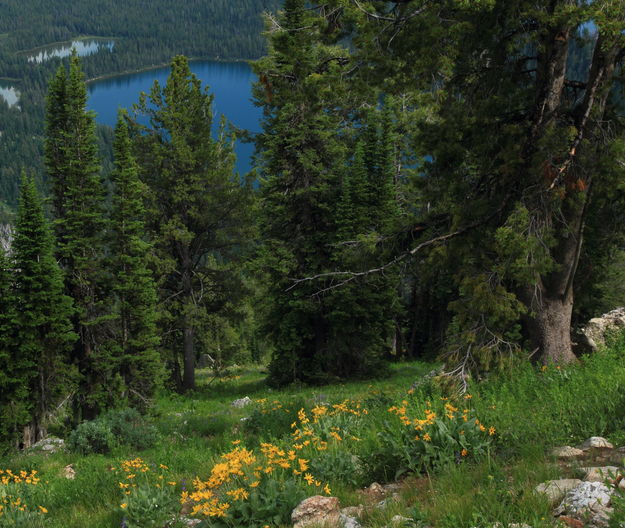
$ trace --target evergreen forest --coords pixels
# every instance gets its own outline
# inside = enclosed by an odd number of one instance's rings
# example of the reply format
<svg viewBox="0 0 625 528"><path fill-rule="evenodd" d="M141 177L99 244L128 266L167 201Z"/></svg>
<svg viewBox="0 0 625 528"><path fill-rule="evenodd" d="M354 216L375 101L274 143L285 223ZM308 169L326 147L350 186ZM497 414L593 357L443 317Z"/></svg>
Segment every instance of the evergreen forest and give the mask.
<svg viewBox="0 0 625 528"><path fill-rule="evenodd" d="M92 516L95 526L156 527L303 527L297 507L303 499L331 498L356 509L312 522L340 526L438 528L513 526L621 526L625 519L622 459L612 443L625 443L625 342L619 331L589 334L588 320L608 312L612 326L625 326L625 0L527 0L331 0L315 5L304 0L133 4L122 10L111 1L19 5L11 0L0 3L0 73L20 85L23 97L20 108L0 104L0 403L0 527L81 526ZM260 133L242 132L256 150L249 174L235 172L237 131L222 117L215 131L214 96L190 70L191 58L248 59L254 72L253 102L262 112ZM97 126L87 106L88 79L165 62L171 67L168 79L137 95L134 106L119 110L115 130ZM591 474L588 465L609 462L600 481L610 498L610 510L572 509L566 499L530 492L542 480ZM28 64L24 52L48 43L95 35L115 39L115 51ZM563 453L590 436L569 462ZM477 500L467 501L470 484L478 489Z"/></svg>

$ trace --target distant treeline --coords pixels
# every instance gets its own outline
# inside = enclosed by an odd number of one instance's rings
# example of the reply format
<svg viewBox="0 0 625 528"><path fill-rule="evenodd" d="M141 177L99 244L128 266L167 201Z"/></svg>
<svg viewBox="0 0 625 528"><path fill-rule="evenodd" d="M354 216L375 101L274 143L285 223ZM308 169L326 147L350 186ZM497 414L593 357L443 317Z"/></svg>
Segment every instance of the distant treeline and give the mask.
<svg viewBox="0 0 625 528"><path fill-rule="evenodd" d="M266 51L262 34L262 11L274 11L281 3L277 0L210 0L190 0L180 3L166 0L134 1L121 4L113 0L75 2L68 0L6 0L0 8L0 84L7 83L15 86L21 93L19 107L10 108L0 97L0 217L4 216L3 205L13 208L16 204L17 188L22 168L32 171L38 178L42 178L42 126L44 114L44 96L47 84L62 61L55 58L40 64L28 62L26 51L53 43L66 42L81 36L109 37L115 39L114 52L104 51L84 58L83 67L87 79L169 62L172 56L181 53L191 57L228 60L258 58ZM99 133L110 138L110 133Z"/></svg>

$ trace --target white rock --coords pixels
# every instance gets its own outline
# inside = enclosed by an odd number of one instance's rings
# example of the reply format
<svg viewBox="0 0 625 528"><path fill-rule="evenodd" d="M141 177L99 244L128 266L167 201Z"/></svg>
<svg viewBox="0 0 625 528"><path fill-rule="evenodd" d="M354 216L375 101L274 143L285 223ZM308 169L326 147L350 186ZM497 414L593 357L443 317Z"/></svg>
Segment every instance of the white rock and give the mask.
<svg viewBox="0 0 625 528"><path fill-rule="evenodd" d="M614 479L617 476L619 469L617 466L605 466L603 467L584 467L579 469L585 474L584 480L591 482L603 482L609 479L610 480Z"/></svg>
<svg viewBox="0 0 625 528"><path fill-rule="evenodd" d="M537 493L546 495L550 502L551 503L555 503L561 501L568 491L579 485L582 481L579 479L561 479L559 480L551 480L540 484L535 488L535 492Z"/></svg>
<svg viewBox="0 0 625 528"><path fill-rule="evenodd" d="M360 524L356 518L340 513L339 518L340 525L344 528L362 528L361 524Z"/></svg>
<svg viewBox="0 0 625 528"><path fill-rule="evenodd" d="M76 475L76 472L73 464L68 464L70 465L65 466L62 471L63 477L70 480L74 480Z"/></svg>
<svg viewBox="0 0 625 528"><path fill-rule="evenodd" d="M580 449L574 447L568 446L562 446L560 447L556 447L551 450L551 455L560 459L577 458L583 456L584 452Z"/></svg>
<svg viewBox="0 0 625 528"><path fill-rule="evenodd" d="M400 515L396 515L392 517L391 522L394 525L401 525L406 523L413 522L413 518L408 518Z"/></svg>
<svg viewBox="0 0 625 528"><path fill-rule="evenodd" d="M603 437L596 437L594 436L589 438L580 446L582 450L586 451L594 448L601 449L613 449L614 446Z"/></svg>
<svg viewBox="0 0 625 528"><path fill-rule="evenodd" d="M614 491L601 482L583 482L574 488L569 490L559 506L554 513L557 515L565 514L574 516L586 514L589 512L598 512L610 505L611 496Z"/></svg>
<svg viewBox="0 0 625 528"><path fill-rule="evenodd" d="M240 399L234 400L231 404L233 407L238 408L242 408L252 403L252 401L249 397L245 397Z"/></svg>
<svg viewBox="0 0 625 528"><path fill-rule="evenodd" d="M326 523L330 525L335 524L339 521L340 515L339 499L335 497L315 496L305 499L292 511L291 518L295 528L303 528L309 525L322 525Z"/></svg>
<svg viewBox="0 0 625 528"><path fill-rule="evenodd" d="M55 453L64 449L65 443L63 439L53 437L49 437L41 440L31 446L31 449L43 451L49 453Z"/></svg>

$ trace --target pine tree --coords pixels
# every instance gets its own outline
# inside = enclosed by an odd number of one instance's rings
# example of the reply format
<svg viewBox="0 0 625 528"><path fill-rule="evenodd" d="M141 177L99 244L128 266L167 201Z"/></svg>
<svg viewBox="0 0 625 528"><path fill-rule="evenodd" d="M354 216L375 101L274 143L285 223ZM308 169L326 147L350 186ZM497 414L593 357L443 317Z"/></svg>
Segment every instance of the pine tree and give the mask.
<svg viewBox="0 0 625 528"><path fill-rule="evenodd" d="M348 58L347 51L331 43L332 28L323 26L323 20L307 8L305 0L287 0L278 21L278 28L268 32L270 54L253 65L260 81L255 86L256 103L263 108L263 133L257 137L258 159L262 177L261 190L262 208L261 227L264 244L261 265L267 275L267 291L264 296L266 332L275 345L270 370L270 382L280 384L300 380L319 382L335 378L339 372L332 340L333 329L329 316L330 308L325 297L314 295L320 285L308 283L292 288L292 279L315 275L328 270L332 259L331 241L334 232L333 211L337 205L336 185L347 155L341 133L344 125L342 108L345 102L345 86L341 76ZM344 200L350 200L346 188Z"/></svg>
<svg viewBox="0 0 625 528"><path fill-rule="evenodd" d="M248 240L251 225L252 199L251 189L234 171L235 158L232 147L233 139L228 136L223 122L217 139L212 138L212 97L191 71L186 57L178 56L173 59L171 73L164 88L155 83L149 96L141 98L137 111L150 117L150 127L135 126L140 131L134 135L142 179L149 188L149 223L159 260L158 281L164 303L162 325L168 325L168 339L164 344L171 350L170 359L174 378L181 390L189 390L195 387L196 346L211 315L223 311L228 305L237 303L237 292L241 291L241 278L232 258Z"/></svg>
<svg viewBox="0 0 625 528"><path fill-rule="evenodd" d="M111 357L106 343L107 337L106 320L110 319L103 285L106 281L103 266L103 231L105 226L104 207L104 189L100 178L94 115L86 109L87 93L79 58L74 51L70 59L69 71L67 75L60 69L50 86L46 120L46 168L51 181L59 258L65 273L66 292L73 298L76 309L75 329L80 338L74 352L74 360L81 374L81 382L76 403L76 416L93 417L102 409L114 403L116 391L112 382Z"/></svg>
<svg viewBox="0 0 625 528"><path fill-rule="evenodd" d="M15 285L17 304L15 354L13 358L12 375L19 384L19 389L14 392L13 397L25 400L30 416L30 422L25 430L24 444L28 445L46 435L47 414L61 398L71 392L72 368L70 364L70 353L77 336L72 329L71 318L73 314L72 300L64 294L62 274L54 257L54 245L51 230L44 216L42 205L32 178L25 178L22 184L15 237L13 245L13 259L15 270Z"/></svg>
<svg viewBox="0 0 625 528"><path fill-rule="evenodd" d="M132 152L132 145L124 112L120 112L116 129L114 142L115 170L112 176L113 186L110 250L110 272L112 276L112 289L115 295L115 354L116 368L123 379L126 396L133 406L145 407L162 380L162 367L158 346L160 341L156 330L157 310L157 298L154 280L147 263L152 246L146 242L145 211L142 196L145 190L138 176L138 167Z"/></svg>
<svg viewBox="0 0 625 528"><path fill-rule="evenodd" d="M2 248L0 248L0 450L11 441L15 441L18 428L28 421L28 413L24 402L27 392L25 384L20 379L16 378L16 374L24 370L23 359L15 356L17 322L16 317L18 308L14 288L14 273L9 259Z"/></svg>

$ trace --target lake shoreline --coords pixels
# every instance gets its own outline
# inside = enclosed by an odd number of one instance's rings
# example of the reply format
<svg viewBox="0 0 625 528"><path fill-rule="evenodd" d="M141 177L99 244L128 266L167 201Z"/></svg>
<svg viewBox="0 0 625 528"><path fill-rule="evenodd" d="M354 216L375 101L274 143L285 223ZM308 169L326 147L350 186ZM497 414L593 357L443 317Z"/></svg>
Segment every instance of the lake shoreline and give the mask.
<svg viewBox="0 0 625 528"><path fill-rule="evenodd" d="M127 75L131 75L171 66L171 61L161 63L147 66L135 69L126 70L122 72L106 74L101 75L91 78L85 80L86 84L90 84L98 81L110 79ZM228 59L212 58L194 57L192 58L188 58L189 62L206 61L225 63L249 63L249 62L258 59Z"/></svg>

